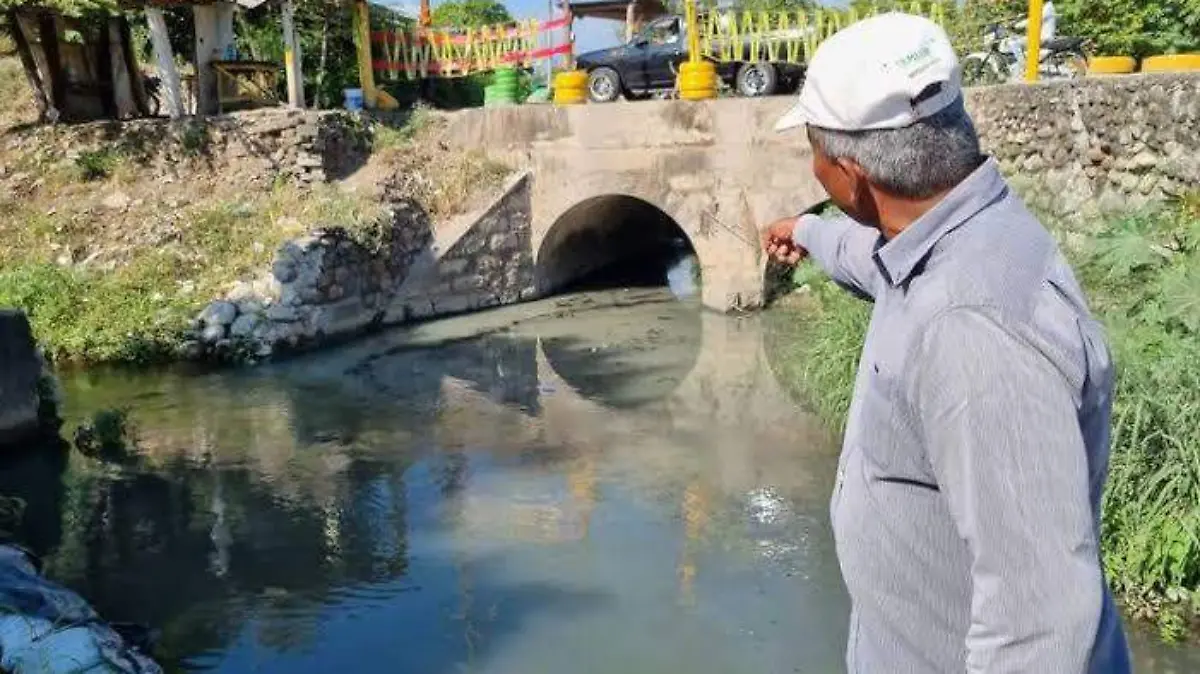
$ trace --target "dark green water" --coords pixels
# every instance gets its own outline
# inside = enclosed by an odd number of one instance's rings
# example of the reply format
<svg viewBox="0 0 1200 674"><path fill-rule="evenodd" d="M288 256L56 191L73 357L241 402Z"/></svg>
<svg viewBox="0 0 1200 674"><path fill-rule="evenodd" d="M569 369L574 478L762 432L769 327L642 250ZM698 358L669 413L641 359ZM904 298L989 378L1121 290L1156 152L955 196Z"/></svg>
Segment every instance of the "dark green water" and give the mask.
<svg viewBox="0 0 1200 674"><path fill-rule="evenodd" d="M841 671L847 607L827 523L827 500L836 457L830 438L781 391L765 359L757 318L734 319L703 313L660 290L588 293L382 335L347 347L272 366L224 374L87 374L64 379L70 427L96 409L125 406L134 421L137 450L126 462L104 464L73 454L63 474L34 464L7 479L30 487L37 545L49 550L47 573L85 595L110 620L142 623L159 630L158 657L172 670L231 672L592 673L820 673ZM1139 671L1170 674L1200 671L1200 657L1138 637Z"/></svg>

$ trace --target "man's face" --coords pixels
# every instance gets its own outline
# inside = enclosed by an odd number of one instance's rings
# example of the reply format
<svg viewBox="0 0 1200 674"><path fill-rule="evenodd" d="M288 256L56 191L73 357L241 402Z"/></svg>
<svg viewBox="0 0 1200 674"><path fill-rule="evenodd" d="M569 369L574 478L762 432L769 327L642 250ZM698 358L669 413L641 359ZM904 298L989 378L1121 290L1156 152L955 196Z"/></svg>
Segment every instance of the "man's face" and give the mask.
<svg viewBox="0 0 1200 674"><path fill-rule="evenodd" d="M878 226L878 219L873 200L867 187L865 175L854 162L842 159L834 159L824 154L812 140L811 132L809 137L812 148L814 174L829 196L834 205L850 217L862 224L872 226Z"/></svg>

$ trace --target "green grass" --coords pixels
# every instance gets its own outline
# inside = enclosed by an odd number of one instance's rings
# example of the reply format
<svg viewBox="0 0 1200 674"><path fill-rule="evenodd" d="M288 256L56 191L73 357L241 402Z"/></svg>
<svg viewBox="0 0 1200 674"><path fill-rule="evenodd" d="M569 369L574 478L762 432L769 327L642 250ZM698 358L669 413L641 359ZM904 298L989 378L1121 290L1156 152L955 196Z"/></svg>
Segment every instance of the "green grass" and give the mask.
<svg viewBox="0 0 1200 674"><path fill-rule="evenodd" d="M1071 257L1094 311L1106 323L1117 369L1117 391L1113 414L1111 468L1104 501L1102 546L1109 580L1131 614L1156 621L1165 640L1180 638L1200 617L1200 198L1194 196L1181 202L1110 221ZM795 282L807 292L787 297L783 307L770 313L768 347L780 378L831 424L844 425L870 307L842 291L809 263L797 268Z"/></svg>
<svg viewBox="0 0 1200 674"><path fill-rule="evenodd" d="M0 146L0 161L8 168L0 183L0 303L28 310L38 339L60 363L142 363L171 359L178 353L194 316L211 300L224 296L235 282L256 277L268 270L281 243L321 227L338 226L369 247L387 238L379 227L392 222L371 190L342 190L330 184L300 189L281 179L269 187L225 181L197 163L195 181L163 181L145 166L153 139L135 129L98 139L73 133L71 127L38 127L13 134L18 144ZM416 109L399 128L377 127L375 156L364 175L387 185L389 198L413 198L437 221L471 208L472 200L491 193L510 170L476 154L449 150L441 140L446 122L429 110ZM207 129L195 124L182 127L178 141L186 156L208 153ZM12 59L0 59L0 90L26 86Z"/></svg>
<svg viewBox="0 0 1200 674"><path fill-rule="evenodd" d="M76 158L74 163L82 180L87 181L101 180L110 176L121 160L119 154L110 146L104 146L98 149L81 152Z"/></svg>
<svg viewBox="0 0 1200 674"><path fill-rule="evenodd" d="M48 251L83 247L109 237L91 230L86 222L20 208L10 203L7 210L0 208L0 234L7 244L0 256L0 306L16 306L28 311L38 340L57 360L85 364L106 362L145 363L173 359L194 316L208 301L223 294L232 282L268 268L279 244L315 226L335 223L356 231L377 220L379 208L325 186L304 193L285 187L238 200L206 202L184 212L171 240L157 245L132 245L114 269L59 264Z"/></svg>
<svg viewBox="0 0 1200 674"><path fill-rule="evenodd" d="M1200 209L1195 201L1159 211L1137 214L1114 223L1091 242L1076 265L1096 310L1108 326L1118 372L1118 387L1113 418L1112 464L1103 512L1103 545L1112 585L1143 615L1156 616L1165 637L1176 638L1200 615Z"/></svg>
<svg viewBox="0 0 1200 674"><path fill-rule="evenodd" d="M0 270L0 305L21 307L30 314L38 337L54 354L82 361L152 361L169 355L177 339L175 335L185 328L190 317L188 303L169 300L165 295L160 299L152 299L156 284L170 281L167 274L138 265L120 273L94 276L50 263L30 262Z"/></svg>

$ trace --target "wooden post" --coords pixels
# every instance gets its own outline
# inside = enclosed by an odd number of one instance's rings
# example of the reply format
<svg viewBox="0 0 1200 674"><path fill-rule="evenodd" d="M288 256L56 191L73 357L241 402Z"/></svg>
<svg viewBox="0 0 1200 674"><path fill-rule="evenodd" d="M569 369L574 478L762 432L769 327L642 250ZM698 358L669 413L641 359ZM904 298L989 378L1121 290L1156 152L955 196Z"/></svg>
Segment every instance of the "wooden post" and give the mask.
<svg viewBox="0 0 1200 674"><path fill-rule="evenodd" d="M375 108L377 103L371 55L371 47L369 17L369 12L366 0L354 0L354 33L356 40L360 79L360 86L363 90L364 104L369 110Z"/></svg>
<svg viewBox="0 0 1200 674"><path fill-rule="evenodd" d="M28 83L34 96L39 112L39 122L49 118L51 107L38 66L18 13L15 8L10 8L7 13L14 44L23 68Z"/></svg>
<svg viewBox="0 0 1200 674"><path fill-rule="evenodd" d="M121 26L124 21L123 15L109 18L102 30L107 31L109 46L109 75L112 85L111 92L116 117L122 119L140 115L140 108L133 85L133 77L126 61Z"/></svg>
<svg viewBox="0 0 1200 674"><path fill-rule="evenodd" d="M148 116L150 112L149 104L142 73L138 65L138 61L132 45L131 28L126 16L122 15L116 18L122 62L126 70L135 107L138 116Z"/></svg>
<svg viewBox="0 0 1200 674"><path fill-rule="evenodd" d="M164 16L160 7L146 6L145 11L157 62L157 67L170 116L176 119L183 116L183 109L180 80L170 43Z"/></svg>
<svg viewBox="0 0 1200 674"><path fill-rule="evenodd" d="M1029 4L1027 28L1025 76L1026 81L1032 83L1038 80L1040 61L1041 30L1043 13L1043 0L1029 0Z"/></svg>
<svg viewBox="0 0 1200 674"><path fill-rule="evenodd" d="M197 90L197 113L202 114L214 114L219 111L217 74L210 64L214 61L224 60L227 48L233 43L233 4L228 2L216 2L209 5L193 5L195 33L195 59Z"/></svg>
<svg viewBox="0 0 1200 674"><path fill-rule="evenodd" d="M289 106L297 108L305 108L305 100L303 87L302 60L300 45L295 27L294 15L295 11L293 0L282 0L282 22L285 57L285 69L287 78L288 100Z"/></svg>
<svg viewBox="0 0 1200 674"><path fill-rule="evenodd" d="M316 80L317 89L314 93L314 108L321 109L325 105L324 94L324 86L327 78L329 34L330 26L330 9L326 4L322 17L322 28L317 75Z"/></svg>
<svg viewBox="0 0 1200 674"><path fill-rule="evenodd" d="M65 73L63 72L59 46L57 24L54 14L50 12L45 12L39 18L39 34L41 45L46 61L45 79L49 79L52 107L60 117L65 112L66 100L66 88Z"/></svg>
<svg viewBox="0 0 1200 674"><path fill-rule="evenodd" d="M626 17L625 21L626 25L625 36L625 40L627 43L631 41L634 34L636 19L636 3L632 0L626 4Z"/></svg>
<svg viewBox="0 0 1200 674"><path fill-rule="evenodd" d="M114 75L112 52L113 43L109 23L109 18L106 14L97 31L97 39L94 46L95 56L96 83L99 90L100 101L104 116L110 119L118 117L116 90L117 79Z"/></svg>

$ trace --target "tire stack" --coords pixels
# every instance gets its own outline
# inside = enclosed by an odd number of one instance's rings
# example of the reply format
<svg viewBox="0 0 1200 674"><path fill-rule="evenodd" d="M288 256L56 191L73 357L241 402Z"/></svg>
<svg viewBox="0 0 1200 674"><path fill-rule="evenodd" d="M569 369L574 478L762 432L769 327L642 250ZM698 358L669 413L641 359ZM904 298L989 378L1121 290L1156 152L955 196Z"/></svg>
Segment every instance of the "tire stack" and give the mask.
<svg viewBox="0 0 1200 674"><path fill-rule="evenodd" d="M584 104L587 100L587 89L588 75L586 71L576 70L577 71L561 72L555 75L553 87L553 103L559 106Z"/></svg>
<svg viewBox="0 0 1200 674"><path fill-rule="evenodd" d="M680 64L677 81L680 97L685 100L699 100L712 99L717 97L718 80L714 63L707 61L690 61Z"/></svg>
<svg viewBox="0 0 1200 674"><path fill-rule="evenodd" d="M519 83L516 69L510 66L500 66L494 72L492 84L484 87L484 107L495 107L515 105L519 103L518 96Z"/></svg>

